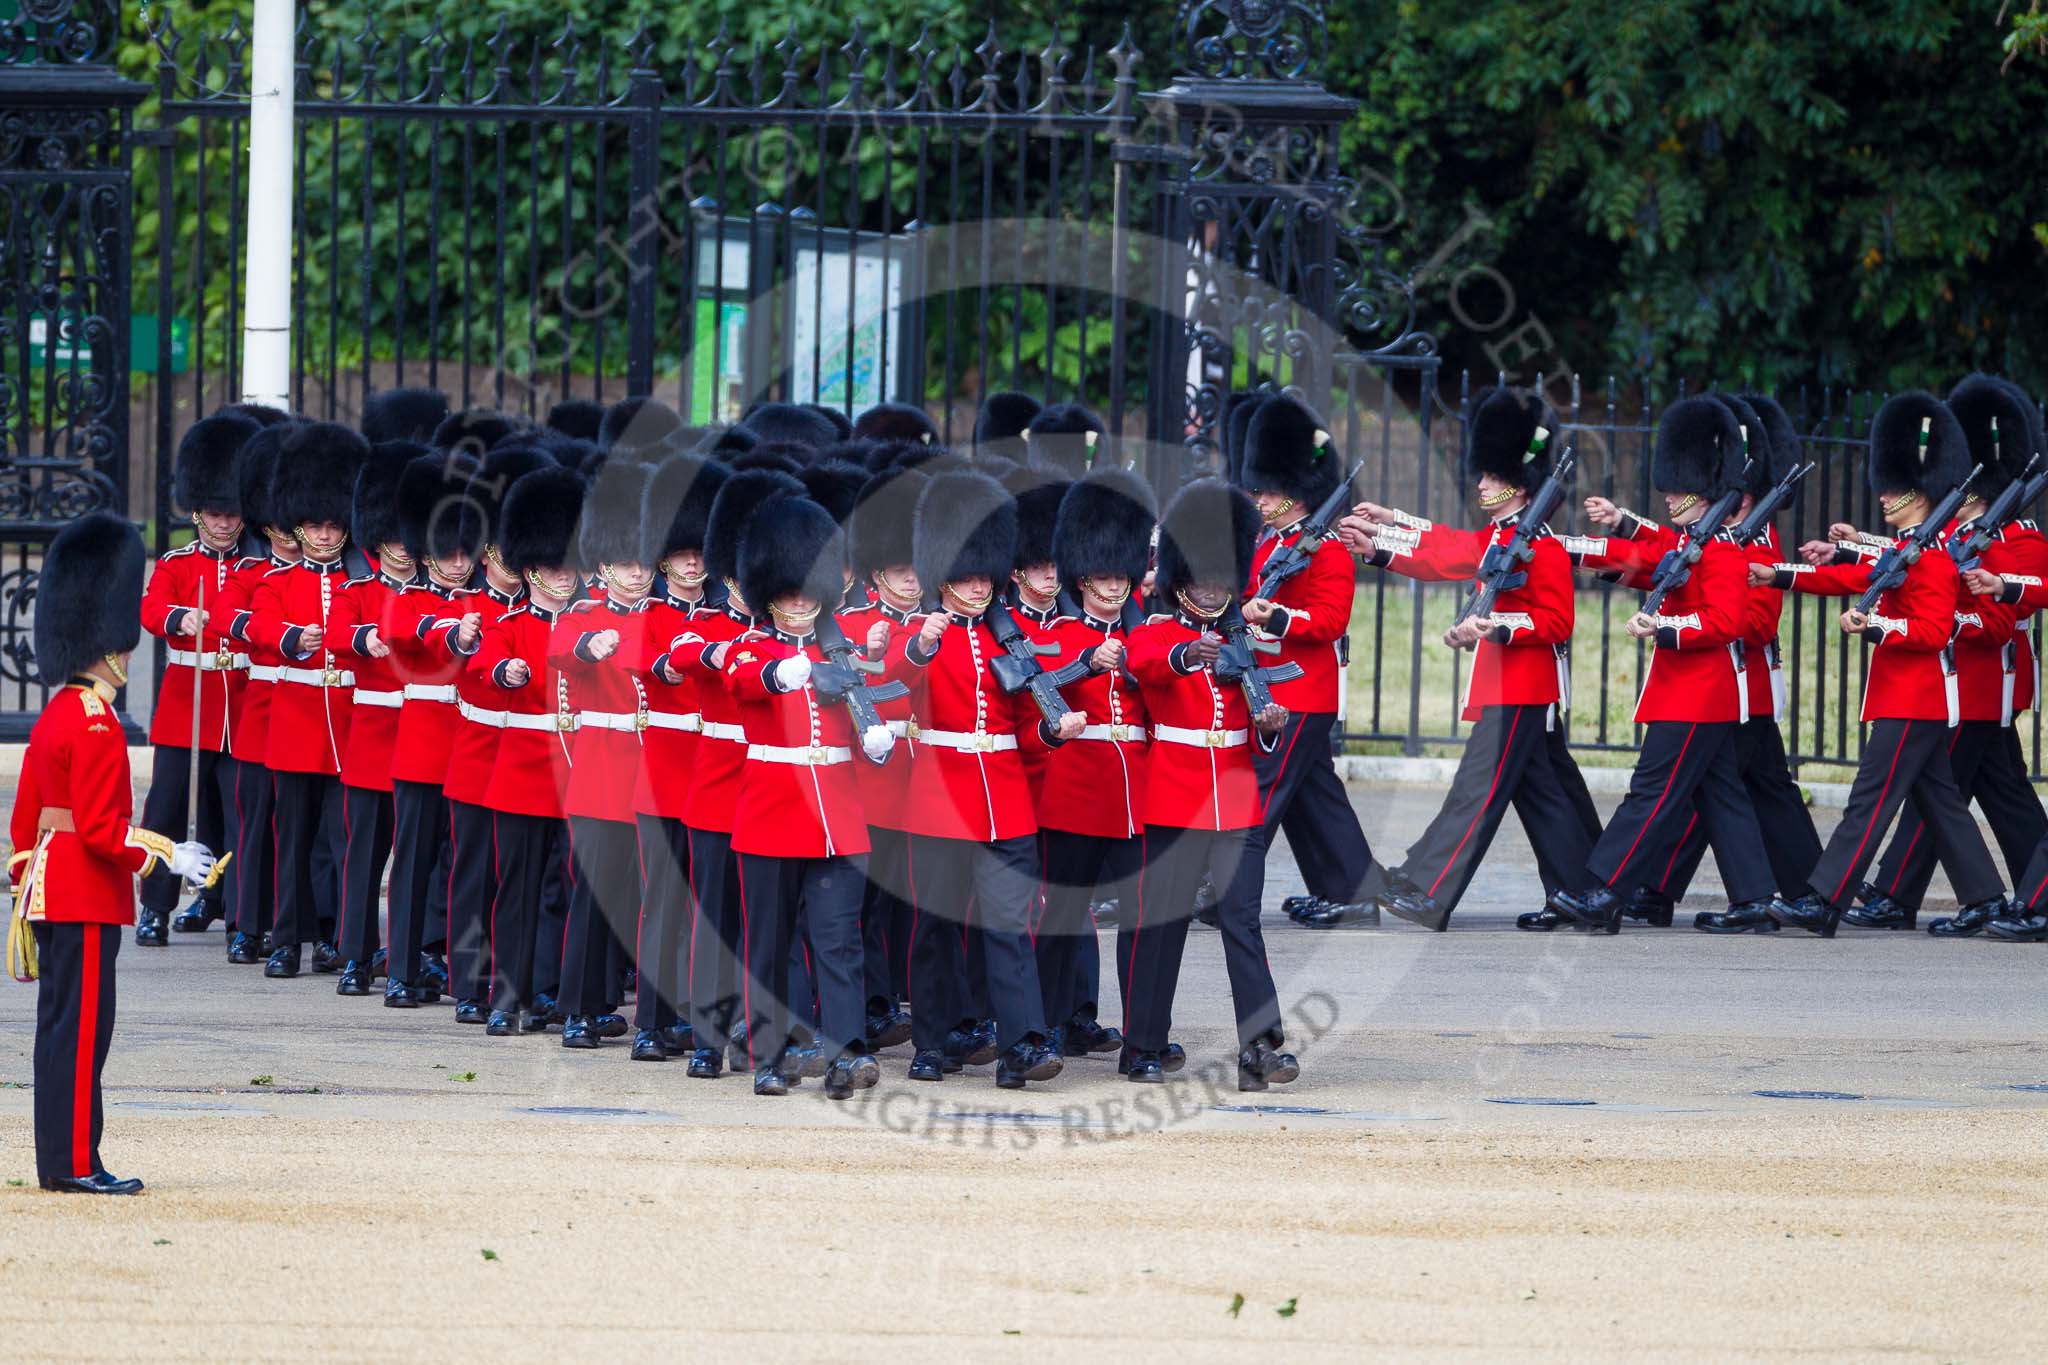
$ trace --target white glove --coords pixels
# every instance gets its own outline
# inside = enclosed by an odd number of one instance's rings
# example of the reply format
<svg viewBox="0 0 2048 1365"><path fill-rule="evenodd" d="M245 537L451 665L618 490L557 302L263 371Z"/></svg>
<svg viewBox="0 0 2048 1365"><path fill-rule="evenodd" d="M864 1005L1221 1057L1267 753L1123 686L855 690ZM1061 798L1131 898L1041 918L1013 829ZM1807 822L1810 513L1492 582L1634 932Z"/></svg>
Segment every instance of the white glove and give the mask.
<svg viewBox="0 0 2048 1365"><path fill-rule="evenodd" d="M201 886L211 874L216 860L215 855L203 844L196 842L180 842L174 846L173 854L169 862L169 870L194 887Z"/></svg>
<svg viewBox="0 0 2048 1365"><path fill-rule="evenodd" d="M786 692L798 690L806 686L811 676L812 664L808 656L801 653L777 662L774 666L776 681L779 688Z"/></svg>
<svg viewBox="0 0 2048 1365"><path fill-rule="evenodd" d="M867 728L862 734L861 741L864 753L871 759L877 762L885 761L893 748L894 736L886 725L875 725Z"/></svg>

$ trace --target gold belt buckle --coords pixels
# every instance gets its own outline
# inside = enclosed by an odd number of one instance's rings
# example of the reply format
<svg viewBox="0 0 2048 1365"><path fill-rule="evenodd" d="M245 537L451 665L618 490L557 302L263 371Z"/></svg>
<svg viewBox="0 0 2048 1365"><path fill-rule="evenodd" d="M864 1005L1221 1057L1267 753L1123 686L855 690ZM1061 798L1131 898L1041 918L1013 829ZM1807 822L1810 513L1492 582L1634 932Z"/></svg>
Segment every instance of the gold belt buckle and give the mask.
<svg viewBox="0 0 2048 1365"><path fill-rule="evenodd" d="M1117 742L1128 741L1131 737L1129 725L1116 724L1111 726L1109 731L1111 740Z"/></svg>
<svg viewBox="0 0 2048 1365"><path fill-rule="evenodd" d="M810 746L806 751L807 762L813 765L821 765L825 762L827 757L826 750L819 746Z"/></svg>
<svg viewBox="0 0 2048 1365"><path fill-rule="evenodd" d="M322 684L326 687L338 687L341 683L341 672L337 669L330 667L323 670L322 675Z"/></svg>
<svg viewBox="0 0 2048 1365"><path fill-rule="evenodd" d="M572 732L576 727L575 715L567 710L557 712L556 722L557 730L562 733Z"/></svg>
<svg viewBox="0 0 2048 1365"><path fill-rule="evenodd" d="M914 720L906 720L905 725L906 738L913 741L919 739L921 732L919 727Z"/></svg>
<svg viewBox="0 0 2048 1365"><path fill-rule="evenodd" d="M994 745L994 737L989 734L977 731L973 735L972 747L977 751L988 752L993 751Z"/></svg>
<svg viewBox="0 0 2048 1365"><path fill-rule="evenodd" d="M217 651L214 657L214 666L216 671L224 671L230 669L232 665L232 657L229 649L224 644Z"/></svg>
<svg viewBox="0 0 2048 1365"><path fill-rule="evenodd" d="M1217 748L1223 747L1226 736L1222 730L1210 730L1205 732L1204 741L1206 747Z"/></svg>
<svg viewBox="0 0 2048 1365"><path fill-rule="evenodd" d="M645 732L649 727L649 714L644 708L637 711L635 718L635 727L637 732Z"/></svg>

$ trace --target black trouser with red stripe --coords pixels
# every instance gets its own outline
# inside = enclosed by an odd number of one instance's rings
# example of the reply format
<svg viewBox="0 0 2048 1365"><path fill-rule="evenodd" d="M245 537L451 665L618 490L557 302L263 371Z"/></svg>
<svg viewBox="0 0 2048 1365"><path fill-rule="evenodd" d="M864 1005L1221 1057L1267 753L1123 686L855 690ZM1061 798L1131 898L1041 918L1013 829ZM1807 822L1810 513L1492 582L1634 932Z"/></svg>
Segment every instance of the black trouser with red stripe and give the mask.
<svg viewBox="0 0 2048 1365"><path fill-rule="evenodd" d="M447 852L445 930L451 996L459 1002L485 1000L490 986L489 920L496 893L496 857L493 813L486 807L462 801L447 800L449 836Z"/></svg>
<svg viewBox="0 0 2048 1365"><path fill-rule="evenodd" d="M739 957L743 940L738 867L731 849L731 833L692 828L688 830L690 887L694 907L688 961L688 995L691 1024L698 1049L723 1050L742 1015Z"/></svg>
<svg viewBox="0 0 2048 1365"><path fill-rule="evenodd" d="M1587 864L1593 878L1624 895L1641 886L1659 881L1696 813L1714 847L1729 902L1739 904L1770 897L1776 888L1758 827L1740 778L1736 754L1737 722L1652 721L1646 725L1640 755L1625 799L1610 819Z"/></svg>
<svg viewBox="0 0 2048 1365"><path fill-rule="evenodd" d="M1306 880L1335 891L1326 898L1341 903L1352 903L1376 889L1378 867L1336 771L1330 741L1336 718L1333 713L1292 714L1270 753L1255 743L1252 756L1264 806L1264 821L1249 833L1245 855L1227 888L1219 884L1219 905L1233 901L1259 909L1263 900L1267 855L1276 832L1290 819L1315 829L1318 835L1305 846L1293 848Z"/></svg>
<svg viewBox="0 0 2048 1365"><path fill-rule="evenodd" d="M569 1016L592 1016L613 1011L622 1000L624 954L620 941L631 941L639 921L640 901L637 828L630 821L571 815L569 819L571 846L576 868L563 943L560 1000L562 1010Z"/></svg>
<svg viewBox="0 0 2048 1365"><path fill-rule="evenodd" d="M2024 884L2024 872L2037 846L2048 833L2048 820L2033 789L2016 729L1991 721L1963 721L1949 732L1949 765L1956 785L1966 801L1973 800L1983 812L2016 887ZM1879 891L1908 909L1919 909L1937 863L1933 843L1917 811L1909 805L1901 814L1890 843L1870 881Z"/></svg>
<svg viewBox="0 0 2048 1365"><path fill-rule="evenodd" d="M316 940L325 911L331 913L339 895L341 785L336 776L319 773L273 771L274 806L272 819L276 905L272 936L272 949L295 947Z"/></svg>
<svg viewBox="0 0 2048 1365"><path fill-rule="evenodd" d="M421 955L430 932L431 894L435 871L444 854L449 835L447 803L438 784L398 780L394 782L394 841L390 884L387 971L390 982L417 987L421 974Z"/></svg>
<svg viewBox="0 0 2048 1365"><path fill-rule="evenodd" d="M275 882L275 850L273 829L274 795L272 770L258 761L235 761L232 800L236 814L234 858L228 878L233 884L233 929L259 938L270 930L274 916Z"/></svg>
<svg viewBox="0 0 2048 1365"><path fill-rule="evenodd" d="M36 1026L33 1047L33 1123L38 1181L88 1176L102 1170L98 1149L103 1126L101 1075L111 1041L116 1011L115 963L122 935L119 924L33 922L39 961Z"/></svg>
<svg viewBox="0 0 2048 1365"><path fill-rule="evenodd" d="M1044 911L1033 937L1046 1019L1056 1027L1079 1015L1096 1017L1099 991L1099 949L1095 925L1089 907L1094 901L1136 895L1136 877L1126 883L1120 874L1126 863L1119 855L1137 840L1043 829L1040 836L1042 850Z"/></svg>
<svg viewBox="0 0 2048 1365"><path fill-rule="evenodd" d="M345 841L336 936L337 950L344 963L359 963L366 971L380 942L379 908L384 872L391 851L393 834L393 797L388 791L344 785L342 808Z"/></svg>
<svg viewBox="0 0 2048 1365"><path fill-rule="evenodd" d="M816 984L819 1018L818 1033L828 1056L865 1051L865 991L860 913L867 876L866 854L794 859L740 853L737 857L745 942L746 972L742 985L750 1065L757 1071L777 1065L791 1039L792 1027L810 1012L808 1000L793 1012L789 966L799 918L808 924L811 945L810 972Z"/></svg>
<svg viewBox="0 0 2048 1365"><path fill-rule="evenodd" d="M1820 856L1821 844L1801 791L1791 776L1781 733L1775 719L1765 715L1742 722L1735 739L1737 770L1761 836L1776 889L1789 895L1797 891ZM1660 876L1645 883L1676 901L1683 899L1709 844L1708 829L1696 806L1685 836Z"/></svg>
<svg viewBox="0 0 2048 1365"><path fill-rule="evenodd" d="M1172 1008L1194 896L1205 875L1227 880L1240 860L1252 857L1250 830L1216 831L1147 825L1144 836L1145 862L1139 885L1137 912L1129 934L1125 1031L1128 1047L1139 1051L1162 1052L1169 1040ZM1240 1048L1266 1037L1276 1044L1282 1040L1277 990L1267 961L1256 903L1225 901L1218 905L1219 925L1235 1011Z"/></svg>
<svg viewBox="0 0 2048 1365"><path fill-rule="evenodd" d="M870 1012L883 1012L895 1008L907 995L907 966L911 911L908 882L909 835L902 831L870 826L869 882L862 913L865 984Z"/></svg>
<svg viewBox="0 0 2048 1365"><path fill-rule="evenodd" d="M1581 882L1600 825L1560 730L1552 733L1550 705L1485 706L1474 723L1448 795L1438 813L1408 853L1402 871L1442 908L1455 909L1510 807L1515 810L1528 835L1545 889L1574 888Z"/></svg>
<svg viewBox="0 0 2048 1365"><path fill-rule="evenodd" d="M1950 728L1941 720L1879 719L1869 725L1857 772L1841 819L1807 881L1807 887L1834 906L1845 906L1877 852L1881 835L1903 805L1910 804L1929 831L1937 856L1962 904L1969 905L2001 895L2003 890L1981 835L1968 811L1949 764Z"/></svg>
<svg viewBox="0 0 2048 1365"><path fill-rule="evenodd" d="M982 1007L968 973L973 972L985 983L987 1007L998 1022L998 1045L1005 1050L1033 1034L1043 1040L1047 1031L1037 967L1028 931L1038 885L1038 857L1035 836L1026 835L989 842L916 835L912 837L911 876L917 899L909 952L914 1047L920 1051L941 1050L947 1030L982 1016ZM980 942L969 946L965 932L970 914Z"/></svg>
<svg viewBox="0 0 2048 1365"><path fill-rule="evenodd" d="M152 778L144 802L141 827L180 842L187 837L191 751L185 746L156 745L153 749ZM192 837L216 853L224 851L235 834L227 819L233 808L234 759L201 749L197 815ZM140 901L142 908L168 915L177 906L183 881L161 865L142 879ZM215 887L198 893L211 915L221 915L234 867L232 861Z"/></svg>
<svg viewBox="0 0 2048 1365"><path fill-rule="evenodd" d="M683 1019L687 1006L686 936L691 925L689 832L681 820L641 813L636 816L642 881L642 900L635 955L638 968L635 1027L648 1030L671 1027Z"/></svg>
<svg viewBox="0 0 2048 1365"><path fill-rule="evenodd" d="M536 994L552 988L552 973L541 964L559 952L560 922L543 912L551 870L565 858L563 826L560 818L499 812L494 814L492 848L496 890L491 905L488 952L490 1010L509 1014L532 1007Z"/></svg>

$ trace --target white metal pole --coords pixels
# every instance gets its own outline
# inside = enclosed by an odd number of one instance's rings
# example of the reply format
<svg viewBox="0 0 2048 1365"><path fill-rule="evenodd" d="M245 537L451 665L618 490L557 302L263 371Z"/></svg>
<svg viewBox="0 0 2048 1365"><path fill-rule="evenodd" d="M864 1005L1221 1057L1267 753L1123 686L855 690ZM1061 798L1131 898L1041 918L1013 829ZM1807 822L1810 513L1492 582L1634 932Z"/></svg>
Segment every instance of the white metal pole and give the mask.
<svg viewBox="0 0 2048 1365"><path fill-rule="evenodd" d="M254 0L251 56L246 266L244 292L243 400L289 411L293 186L292 152L295 0Z"/></svg>

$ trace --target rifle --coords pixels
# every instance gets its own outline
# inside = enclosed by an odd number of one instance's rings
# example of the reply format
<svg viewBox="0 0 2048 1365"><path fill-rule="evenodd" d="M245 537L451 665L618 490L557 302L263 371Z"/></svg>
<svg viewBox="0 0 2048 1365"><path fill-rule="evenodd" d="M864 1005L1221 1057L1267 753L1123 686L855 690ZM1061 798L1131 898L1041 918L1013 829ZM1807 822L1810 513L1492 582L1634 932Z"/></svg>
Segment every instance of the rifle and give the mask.
<svg viewBox="0 0 2048 1365"><path fill-rule="evenodd" d="M1770 521L1787 502L1799 482L1816 467L1812 461L1791 470L1771 489L1754 503L1750 512L1731 532L1736 542L1745 546L1761 542L1767 533Z"/></svg>
<svg viewBox="0 0 2048 1365"><path fill-rule="evenodd" d="M2031 505L2048 485L2048 472L2036 475L2035 471L2042 461L2042 456L2036 453L2017 479L2008 484L1986 511L1972 523L1966 536L1950 539L1947 549L1960 571L1978 567L1983 553L1997 533L2026 507Z"/></svg>
<svg viewBox="0 0 2048 1365"><path fill-rule="evenodd" d="M984 618L1002 652L990 662L1000 690L1011 695L1027 690L1048 726L1057 729L1062 716L1072 711L1059 689L1086 676L1090 668L1085 654L1057 671L1046 671L1039 658L1059 653L1058 645L1035 644L1026 636L1005 603L998 599L991 604Z"/></svg>
<svg viewBox="0 0 2048 1365"><path fill-rule="evenodd" d="M836 619L825 612L816 625L817 639L826 660L811 667L812 687L827 700L845 704L855 730L855 751L879 767L887 762L888 754L877 760L867 754L861 742L872 727L885 725L873 703L886 701L908 696L909 688L900 681L870 685L865 679L882 671L883 664L866 659L862 651L847 638Z"/></svg>
<svg viewBox="0 0 2048 1365"><path fill-rule="evenodd" d="M1500 593L1518 588L1528 581L1524 566L1533 556L1536 535L1562 502L1575 462L1575 452L1567 452L1523 509L1513 538L1508 544L1488 547L1477 573L1478 586L1461 607L1453 624L1491 614Z"/></svg>
<svg viewBox="0 0 2048 1365"><path fill-rule="evenodd" d="M1718 531L1744 495L1743 489L1738 486L1725 492L1711 504L1704 514L1686 527L1680 545L1664 555L1653 572L1650 589L1639 609L1645 615L1657 615L1667 594L1688 581L1693 567L1702 557L1705 545Z"/></svg>
<svg viewBox="0 0 2048 1365"><path fill-rule="evenodd" d="M1353 476L1348 470L1337 486L1302 524L1301 532L1292 545L1282 545L1275 549L1263 567L1253 596L1268 601L1284 583L1307 569L1320 545L1331 536L1333 524L1346 508Z"/></svg>
<svg viewBox="0 0 2048 1365"><path fill-rule="evenodd" d="M1290 681L1305 675L1301 664L1292 661L1275 666L1260 666L1253 655L1278 653L1280 646L1279 640L1267 641L1254 638L1237 600L1233 598L1225 613L1217 620L1217 629L1223 640L1222 648L1212 670L1219 680L1239 683L1253 721L1273 702L1269 684Z"/></svg>
<svg viewBox="0 0 2048 1365"><path fill-rule="evenodd" d="M1903 582L1911 568L1936 540L1967 496L1969 487L1981 470L1978 465L1939 503L1925 520L1901 541L1884 549L1873 563L1867 588L1858 600L1855 611L1866 616L1873 611L1883 594Z"/></svg>

